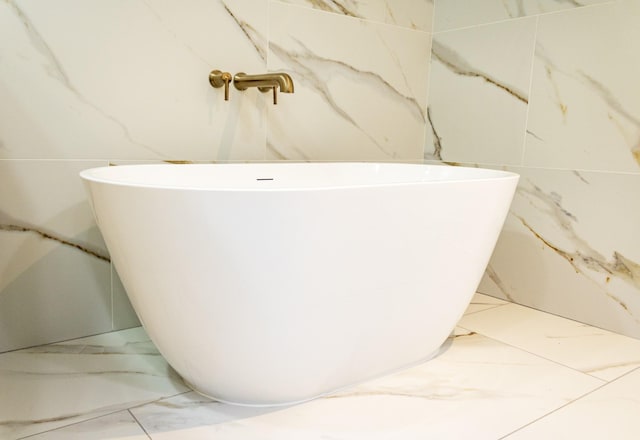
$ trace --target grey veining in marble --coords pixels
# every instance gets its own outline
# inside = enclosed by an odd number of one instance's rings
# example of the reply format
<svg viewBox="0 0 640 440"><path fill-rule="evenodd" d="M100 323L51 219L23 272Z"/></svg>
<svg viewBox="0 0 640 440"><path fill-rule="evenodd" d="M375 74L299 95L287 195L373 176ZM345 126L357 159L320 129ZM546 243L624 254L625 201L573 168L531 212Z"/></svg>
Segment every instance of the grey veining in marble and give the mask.
<svg viewBox="0 0 640 440"><path fill-rule="evenodd" d="M370 20L426 31L431 30L434 5L432 0L378 0L374 1L352 0L280 0L287 3L310 7L322 11L360 19Z"/></svg>
<svg viewBox="0 0 640 440"><path fill-rule="evenodd" d="M426 33L304 8L273 2L271 6L272 20L269 47L269 69L287 71L296 83L296 93L291 96L283 96L277 110L269 111L269 135L267 139L268 158L281 159L326 160L420 160L425 127L428 66L429 37ZM320 36L319 29L332 29ZM317 136L308 137L309 131L315 132Z"/></svg>
<svg viewBox="0 0 640 440"><path fill-rule="evenodd" d="M501 295L505 298L510 301L514 300L508 288L504 284L500 278L497 272L494 268L490 262L485 271L485 276L489 278L494 284L498 289Z"/></svg>
<svg viewBox="0 0 640 440"><path fill-rule="evenodd" d="M517 89L518 88L506 83L479 69L475 68L471 65L459 54L452 49L434 39L432 46L432 54L434 58L445 66L451 71L457 75L479 78L492 85L502 90L525 104L529 103L525 92Z"/></svg>
<svg viewBox="0 0 640 440"><path fill-rule="evenodd" d="M587 171L551 170L514 168L522 175L507 222L485 275L480 291L538 308L632 336L638 335L640 320L640 256L637 245L638 237L635 230L640 210L637 201L619 188L634 188L640 181L640 176L631 174L603 173ZM613 211L620 215L613 221L610 216Z"/></svg>
<svg viewBox="0 0 640 440"><path fill-rule="evenodd" d="M142 329L137 329L102 335L69 342L16 351L0 355L0 387L4 390L0 399L0 438L17 438L107 414L133 406L184 392L188 389L159 354ZM39 394L43 401L35 406L31 398Z"/></svg>
<svg viewBox="0 0 640 440"><path fill-rule="evenodd" d="M530 97L532 55L536 34L536 18L526 18L515 22L504 22L493 25L435 34L432 42L428 122L426 128L424 158L428 160L442 160L449 162L485 164L500 163L520 164L522 156Z"/></svg>
<svg viewBox="0 0 640 440"><path fill-rule="evenodd" d="M613 276L630 284L636 289L640 290L640 265L616 251L609 259L592 247L586 240L579 236L575 230L574 225L578 220L574 215L562 206L562 197L556 193L547 193L531 182L527 185L520 185L517 190L520 196L542 211L553 220L573 246L572 250L563 249L548 240L531 226L523 216L514 214L518 219L535 237L563 258L574 268L576 272L592 280L593 272L605 275L607 284ZM605 291L608 296L615 301L624 309L630 312L626 303L609 291ZM635 318L640 324L640 318Z"/></svg>
<svg viewBox="0 0 640 440"><path fill-rule="evenodd" d="M266 61L267 58L266 49L267 44L264 36L260 34L256 28L246 21L236 15L229 6L230 2L222 2L225 10L241 30L244 35L253 47L262 60Z"/></svg>
<svg viewBox="0 0 640 440"><path fill-rule="evenodd" d="M414 97L403 94L380 75L374 72L362 70L339 60L326 58L314 53L300 41L296 39L297 47L295 51L287 51L273 42L270 46L270 50L289 65L303 84L321 96L328 108L365 136L387 157L393 157L393 152L386 146L381 143L351 115L336 98L335 94L327 84L325 76L328 71L332 75L341 76L363 85L367 85L371 88L380 90L388 97L409 110L409 114L419 122L424 122L424 113L421 106Z"/></svg>
<svg viewBox="0 0 640 440"><path fill-rule="evenodd" d="M126 125L115 116L106 111L86 97L74 84L69 74L62 63L46 40L40 33L37 26L29 17L18 5L16 0L6 0L6 2L14 13L17 18L22 24L34 48L41 54L45 61L44 69L48 75L56 80L67 90L81 103L89 107L106 119L118 126L125 138L133 144L142 148L157 157L163 157L163 154L151 146L144 143L134 138Z"/></svg>
<svg viewBox="0 0 640 440"><path fill-rule="evenodd" d="M425 153L424 160L434 160L441 161L443 160L442 153L442 140L435 127L433 120L431 116L431 110L430 106L427 110L427 116L428 128L431 132L432 136L432 142L433 148L431 152L425 149Z"/></svg>

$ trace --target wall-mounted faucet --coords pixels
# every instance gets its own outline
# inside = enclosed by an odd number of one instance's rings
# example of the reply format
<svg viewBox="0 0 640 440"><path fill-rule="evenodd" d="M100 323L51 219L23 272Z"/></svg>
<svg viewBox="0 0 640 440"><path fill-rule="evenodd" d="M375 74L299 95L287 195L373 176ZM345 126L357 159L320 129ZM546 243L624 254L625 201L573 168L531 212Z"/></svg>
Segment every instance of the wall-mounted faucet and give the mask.
<svg viewBox="0 0 640 440"><path fill-rule="evenodd" d="M243 72L239 72L232 78L230 73L217 70L213 70L209 76L209 82L214 88L225 87L225 100L229 100L229 83L232 81L237 90L243 91L250 87L256 87L262 92L273 91L273 104L277 104L278 89L283 93L294 93L294 84L292 79L287 73L281 72L276 72L263 74L249 75Z"/></svg>
<svg viewBox="0 0 640 440"><path fill-rule="evenodd" d="M274 105L277 104L277 92L279 87L281 93L294 93L294 84L292 78L287 74L283 72L276 72L264 74L249 75L242 72L235 74L233 82L236 89L243 91L250 87L256 87L262 92L273 91L273 101Z"/></svg>

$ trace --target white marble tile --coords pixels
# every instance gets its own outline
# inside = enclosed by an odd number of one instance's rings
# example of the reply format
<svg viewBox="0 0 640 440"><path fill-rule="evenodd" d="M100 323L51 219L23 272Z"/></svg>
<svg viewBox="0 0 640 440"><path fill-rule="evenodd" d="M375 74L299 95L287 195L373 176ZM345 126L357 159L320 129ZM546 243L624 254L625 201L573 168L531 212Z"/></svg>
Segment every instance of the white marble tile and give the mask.
<svg viewBox="0 0 640 440"><path fill-rule="evenodd" d="M201 438L232 439L375 439L422 438L457 439L461 438L496 439L601 385L602 381L476 334L458 330L455 336L445 347L439 357L416 367L353 387L326 397L299 405L277 408L240 408L208 401L193 394L186 394L132 409L133 414L153 439L197 439Z"/></svg>
<svg viewBox="0 0 640 440"><path fill-rule="evenodd" d="M324 11L347 16L401 26L424 31L431 31L434 5L432 0L376 0L370 1L354 0L279 0L284 3L306 6Z"/></svg>
<svg viewBox="0 0 640 440"><path fill-rule="evenodd" d="M111 330L111 300L109 255L97 227L78 174L82 169L106 164L103 162L61 161L0 161L0 320L2 327L0 334L0 352L17 348L72 338L80 335L93 334Z"/></svg>
<svg viewBox="0 0 640 440"><path fill-rule="evenodd" d="M640 201L632 196L634 189L640 187L640 176L633 174L601 173L597 172L511 168L522 175L510 212L479 291L635 337L640 337L640 237L637 233L637 226L640 222Z"/></svg>
<svg viewBox="0 0 640 440"><path fill-rule="evenodd" d="M610 0L575 0L571 1L561 0L475 0L471 2L464 0L435 0L436 10L434 22L434 31L438 32L516 18L552 12L602 3L612 2Z"/></svg>
<svg viewBox="0 0 640 440"><path fill-rule="evenodd" d="M498 298L487 295L476 293L472 299L464 314L474 313L503 305L509 303L499 298Z"/></svg>
<svg viewBox="0 0 640 440"><path fill-rule="evenodd" d="M637 86L637 79L640 75L640 60L637 55L640 38L640 2L632 1L616 1L609 4L541 17L539 23L535 57L531 103L527 131L527 139L524 164L537 167L602 170L640 173L640 90Z"/></svg>
<svg viewBox="0 0 640 440"><path fill-rule="evenodd" d="M640 423L637 418L640 413L640 370L636 370L551 414L505 438L509 440L527 440L577 438L587 440L613 439L622 440L634 440L640 437Z"/></svg>
<svg viewBox="0 0 640 440"><path fill-rule="evenodd" d="M128 411L121 411L115 413L71 425L65 427L28 437L31 440L98 440L107 439L130 440L148 440L149 438Z"/></svg>
<svg viewBox="0 0 640 440"><path fill-rule="evenodd" d="M159 354L142 329L138 328L61 343L0 354L0 438L17 438L42 432L93 418L183 392L188 390Z"/></svg>
<svg viewBox="0 0 640 440"><path fill-rule="evenodd" d="M193 391L187 393L141 406L131 409L132 414L141 422L148 433L153 434L169 433L173 431L182 432L187 429L220 424L259 416L282 410L282 407L256 407L227 405L203 396Z"/></svg>
<svg viewBox="0 0 640 440"><path fill-rule="evenodd" d="M0 158L54 158L188 159L199 160L245 158L264 159L266 129L262 101L254 98L232 94L232 100L224 103L222 91L213 89L208 82L209 72L214 69L237 71L264 71L266 67L267 0L226 2L195 0L185 5L163 0L99 0L88 3L81 0L62 0L55 2L16 0L0 4L0 25L6 38L0 38L0 51L4 60L0 65Z"/></svg>
<svg viewBox="0 0 640 440"><path fill-rule="evenodd" d="M428 121L425 144L425 159L433 159L458 162L516 164L521 162L524 143L533 50L535 37L536 18L529 18L435 35L433 41L430 81Z"/></svg>
<svg viewBox="0 0 640 440"><path fill-rule="evenodd" d="M269 130L267 142L267 159L320 160L421 160L423 147L430 38L428 33L375 23L274 2L270 10L270 25L269 70L285 70L291 75L295 83L295 94L280 96L278 106L268 105ZM262 98L270 101L269 95ZM252 90L246 93L260 93Z"/></svg>
<svg viewBox="0 0 640 440"><path fill-rule="evenodd" d="M640 366L640 340L631 338L554 315L543 313L533 309L515 304L508 304L500 307L465 316L460 320L459 325L469 330L474 331L582 372L604 380L611 380Z"/></svg>

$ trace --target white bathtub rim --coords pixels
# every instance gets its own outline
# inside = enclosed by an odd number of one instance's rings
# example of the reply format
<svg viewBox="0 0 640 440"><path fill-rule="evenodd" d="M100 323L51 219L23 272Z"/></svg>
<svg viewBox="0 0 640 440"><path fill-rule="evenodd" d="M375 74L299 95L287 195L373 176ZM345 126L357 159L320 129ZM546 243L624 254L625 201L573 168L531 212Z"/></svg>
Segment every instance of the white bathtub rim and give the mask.
<svg viewBox="0 0 640 440"><path fill-rule="evenodd" d="M256 163L188 164L126 164L128 165L98 167L87 169L80 172L80 177L85 180L103 184L136 188L207 192L286 192L340 190L350 189L452 184L456 183L481 182L518 179L519 175L509 171L472 167L425 164L382 162L320 162L270 163L260 162ZM272 181L265 181L250 187L180 185L163 183L162 181L147 182L123 180L116 177L107 177L99 175L117 169L142 169L183 167L198 168L243 168L247 167L266 168L270 166L303 168L308 165L312 167L321 166L330 167L334 165L342 167L388 166L393 167L403 167L415 169L422 168L445 168L461 175L437 179L411 179L395 181L358 183L354 182L337 184L331 182L331 177L327 177L326 183L311 185L303 182L300 186L272 186Z"/></svg>

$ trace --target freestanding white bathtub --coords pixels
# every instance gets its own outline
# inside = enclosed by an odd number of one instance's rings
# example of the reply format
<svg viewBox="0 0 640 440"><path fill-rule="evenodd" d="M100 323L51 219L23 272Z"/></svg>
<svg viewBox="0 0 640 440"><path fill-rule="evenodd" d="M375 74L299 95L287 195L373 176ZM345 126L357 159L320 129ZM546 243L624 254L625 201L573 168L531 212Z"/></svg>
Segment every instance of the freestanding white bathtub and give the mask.
<svg viewBox="0 0 640 440"><path fill-rule="evenodd" d="M470 301L486 267L511 202L518 176L508 172L447 166L361 163L299 163L293 164L139 165L98 168L81 172L90 193L95 215L114 263L143 326L168 362L196 391L225 402L250 405L278 405L302 401L430 359L447 338Z"/></svg>

